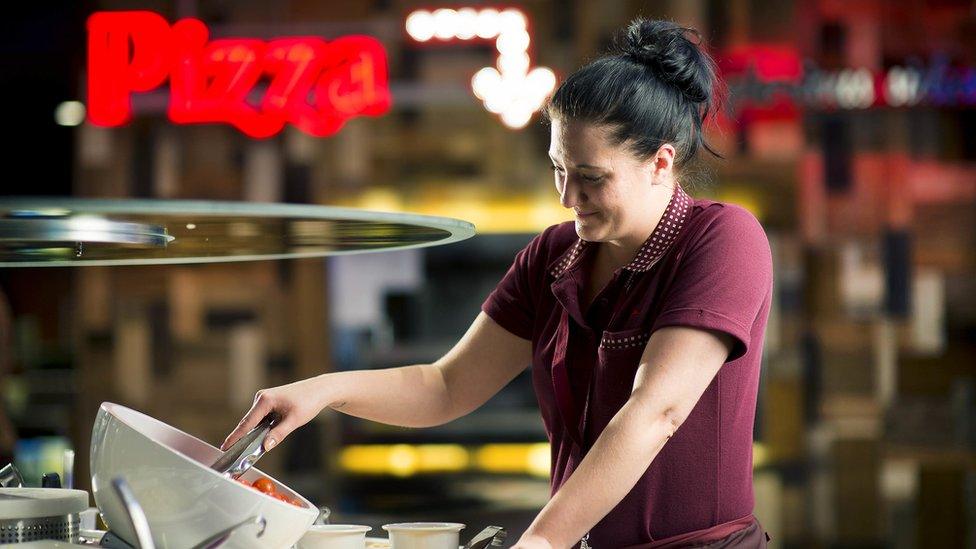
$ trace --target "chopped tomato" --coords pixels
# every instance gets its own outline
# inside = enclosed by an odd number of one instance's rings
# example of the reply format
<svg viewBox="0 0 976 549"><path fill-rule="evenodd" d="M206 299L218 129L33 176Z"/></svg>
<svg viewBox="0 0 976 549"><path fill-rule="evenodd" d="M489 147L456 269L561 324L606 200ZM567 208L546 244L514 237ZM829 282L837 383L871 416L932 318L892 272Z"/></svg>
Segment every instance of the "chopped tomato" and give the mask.
<svg viewBox="0 0 976 549"><path fill-rule="evenodd" d="M303 503L297 499L293 499L284 494L277 492L275 484L270 479L264 478L260 478L251 483L239 477L236 481L281 501L286 502L298 507L304 507Z"/></svg>
<svg viewBox="0 0 976 549"><path fill-rule="evenodd" d="M264 478L260 478L253 483L253 487L262 492L266 494L272 495L276 495L276 489L274 483L270 479Z"/></svg>
<svg viewBox="0 0 976 549"><path fill-rule="evenodd" d="M269 494L277 499L295 506L302 507L304 506L298 501L287 496L287 495L279 493Z"/></svg>

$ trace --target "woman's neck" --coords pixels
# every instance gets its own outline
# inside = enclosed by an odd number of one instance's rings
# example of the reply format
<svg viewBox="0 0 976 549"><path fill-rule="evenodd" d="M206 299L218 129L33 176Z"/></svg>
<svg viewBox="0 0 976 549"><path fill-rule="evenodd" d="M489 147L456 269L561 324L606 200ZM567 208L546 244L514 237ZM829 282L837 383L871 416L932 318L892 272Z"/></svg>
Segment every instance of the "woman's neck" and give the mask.
<svg viewBox="0 0 976 549"><path fill-rule="evenodd" d="M605 246L601 246L603 259L609 262L614 270L628 264L632 261L639 250L654 231L665 213L675 190L675 184L662 188L661 199L652 201L655 206L640 228L632 233L621 238L604 242Z"/></svg>

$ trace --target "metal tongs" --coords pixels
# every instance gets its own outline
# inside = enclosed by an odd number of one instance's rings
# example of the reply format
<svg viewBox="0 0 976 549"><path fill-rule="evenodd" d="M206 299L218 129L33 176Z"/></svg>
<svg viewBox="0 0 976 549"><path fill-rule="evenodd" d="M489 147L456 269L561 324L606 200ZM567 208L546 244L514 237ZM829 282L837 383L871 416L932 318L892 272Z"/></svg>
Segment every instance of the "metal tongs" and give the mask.
<svg viewBox="0 0 976 549"><path fill-rule="evenodd" d="M497 526L489 526L471 539L464 547L464 549L484 549L490 547L501 547L507 536L507 532L503 527Z"/></svg>
<svg viewBox="0 0 976 549"><path fill-rule="evenodd" d="M275 413L270 413L256 427L243 436L229 448L210 467L222 474L235 479L247 472L265 453L264 442L271 428L279 421L280 417Z"/></svg>
<svg viewBox="0 0 976 549"><path fill-rule="evenodd" d="M0 468L0 487L11 488L16 488L23 487L24 483L23 477L17 467L12 463Z"/></svg>

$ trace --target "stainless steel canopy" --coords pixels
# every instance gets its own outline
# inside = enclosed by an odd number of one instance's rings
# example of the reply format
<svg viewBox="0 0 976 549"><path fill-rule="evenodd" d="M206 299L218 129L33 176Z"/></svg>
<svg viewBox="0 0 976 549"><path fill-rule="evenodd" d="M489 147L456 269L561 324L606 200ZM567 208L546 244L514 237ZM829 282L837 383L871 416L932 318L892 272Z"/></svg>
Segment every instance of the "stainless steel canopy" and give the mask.
<svg viewBox="0 0 976 549"><path fill-rule="evenodd" d="M0 198L0 267L15 267L200 263L311 257L434 246L464 240L476 234L473 224L458 219L401 213L378 212L327 206L206 201L67 199L45 198Z"/></svg>

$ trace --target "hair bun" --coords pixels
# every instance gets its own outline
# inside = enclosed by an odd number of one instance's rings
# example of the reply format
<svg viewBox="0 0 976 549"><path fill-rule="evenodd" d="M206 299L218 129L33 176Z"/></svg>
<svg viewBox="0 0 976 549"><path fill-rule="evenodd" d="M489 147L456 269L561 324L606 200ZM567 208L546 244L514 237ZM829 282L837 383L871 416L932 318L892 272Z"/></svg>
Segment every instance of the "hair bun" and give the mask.
<svg viewBox="0 0 976 549"><path fill-rule="evenodd" d="M698 44L688 39L687 35L691 34L700 40L700 35L695 29L682 27L673 22L638 18L634 20L616 40L615 46L620 53L650 68L658 78L675 86L690 100L700 103L709 103L715 81L715 69L709 56L701 51Z"/></svg>

